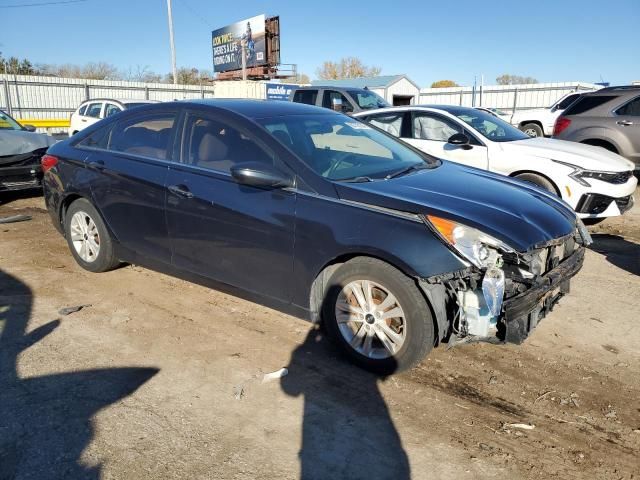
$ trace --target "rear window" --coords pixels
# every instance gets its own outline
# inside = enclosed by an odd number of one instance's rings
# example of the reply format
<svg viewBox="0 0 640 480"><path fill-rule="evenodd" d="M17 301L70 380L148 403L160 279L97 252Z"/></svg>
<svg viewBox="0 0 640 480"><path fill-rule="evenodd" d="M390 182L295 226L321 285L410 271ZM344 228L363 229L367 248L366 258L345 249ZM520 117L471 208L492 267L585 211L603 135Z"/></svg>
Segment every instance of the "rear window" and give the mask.
<svg viewBox="0 0 640 480"><path fill-rule="evenodd" d="M109 150L138 155L159 159L166 159L168 151L175 114L171 113L154 113L131 119L129 118L117 123L112 133L109 146Z"/></svg>
<svg viewBox="0 0 640 480"><path fill-rule="evenodd" d="M619 108L616 112L617 115L632 116L640 116L640 97L637 97L623 106Z"/></svg>
<svg viewBox="0 0 640 480"><path fill-rule="evenodd" d="M563 110L570 106L573 102L577 100L580 95L581 94L572 94L574 95L570 95L564 99L559 103L558 102L557 109L559 110Z"/></svg>
<svg viewBox="0 0 640 480"><path fill-rule="evenodd" d="M318 93L318 90L299 90L294 93L293 101L297 103L302 103L311 105L315 105Z"/></svg>
<svg viewBox="0 0 640 480"><path fill-rule="evenodd" d="M89 104L85 115L89 117L98 118L100 117L100 112L102 108L102 103L92 103L90 104Z"/></svg>
<svg viewBox="0 0 640 480"><path fill-rule="evenodd" d="M86 110L88 105L83 105L79 110L78 114L79 113L81 115L85 115Z"/></svg>
<svg viewBox="0 0 640 480"><path fill-rule="evenodd" d="M581 114L600 106L616 98L616 96L611 96L602 95L598 96L583 96L567 109L564 113L564 116Z"/></svg>

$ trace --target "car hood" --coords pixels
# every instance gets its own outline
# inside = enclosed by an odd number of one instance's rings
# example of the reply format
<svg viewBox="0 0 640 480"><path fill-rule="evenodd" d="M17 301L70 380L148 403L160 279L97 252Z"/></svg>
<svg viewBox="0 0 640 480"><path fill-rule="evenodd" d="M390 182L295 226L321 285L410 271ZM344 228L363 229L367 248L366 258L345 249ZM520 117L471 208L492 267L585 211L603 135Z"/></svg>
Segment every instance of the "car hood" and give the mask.
<svg viewBox="0 0 640 480"><path fill-rule="evenodd" d="M514 112L511 117L511 122L515 122L523 120L530 119L541 114L545 114L549 112L549 108L537 108L535 109L531 109L519 111Z"/></svg>
<svg viewBox="0 0 640 480"><path fill-rule="evenodd" d="M511 152L515 155L528 155L547 158L573 164L585 170L590 170L616 172L634 170L634 164L617 154L600 147L556 139L538 138L532 138L510 142L501 143L504 151Z"/></svg>
<svg viewBox="0 0 640 480"><path fill-rule="evenodd" d="M339 198L364 204L417 214L430 214L453 220L481 230L503 241L516 250L523 252L554 239L574 232L576 227L576 216L569 206L555 197L536 187L517 180L443 160L442 165L432 169L422 170L398 178L362 183L335 183ZM393 232L385 232L386 236Z"/></svg>
<svg viewBox="0 0 640 480"><path fill-rule="evenodd" d="M0 130L0 157L4 157L29 153L42 148L46 148L56 143L56 139L48 135L20 130Z"/></svg>

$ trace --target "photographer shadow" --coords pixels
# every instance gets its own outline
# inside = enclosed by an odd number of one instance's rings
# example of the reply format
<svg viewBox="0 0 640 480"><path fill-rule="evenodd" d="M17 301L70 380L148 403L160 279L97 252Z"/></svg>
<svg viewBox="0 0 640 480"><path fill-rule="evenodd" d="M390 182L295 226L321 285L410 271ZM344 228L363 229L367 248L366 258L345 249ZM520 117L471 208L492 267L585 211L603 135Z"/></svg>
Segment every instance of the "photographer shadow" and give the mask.
<svg viewBox="0 0 640 480"><path fill-rule="evenodd" d="M29 287L16 278L0 270L0 480L21 478L44 479L99 479L102 466L85 466L80 463L81 454L91 441L94 433L92 418L98 411L131 394L158 372L156 368L112 368L77 371L25 378L18 374L18 358L22 353L54 331L60 324L59 320L52 321L27 333L26 328L31 315L33 295Z"/></svg>

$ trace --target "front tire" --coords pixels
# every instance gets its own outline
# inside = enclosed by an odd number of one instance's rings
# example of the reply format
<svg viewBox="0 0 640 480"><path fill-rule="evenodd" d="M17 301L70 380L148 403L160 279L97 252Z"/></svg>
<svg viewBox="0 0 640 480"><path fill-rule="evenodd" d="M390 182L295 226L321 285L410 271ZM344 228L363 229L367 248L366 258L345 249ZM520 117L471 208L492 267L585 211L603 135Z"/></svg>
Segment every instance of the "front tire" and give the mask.
<svg viewBox="0 0 640 480"><path fill-rule="evenodd" d="M347 356L362 368L382 374L389 374L409 369L418 364L433 347L435 334L434 321L429 307L414 281L387 263L369 257L358 257L345 263L336 270L329 280L325 294L322 312L326 330Z"/></svg>
<svg viewBox="0 0 640 480"><path fill-rule="evenodd" d="M532 173L524 173L516 176L515 178L535 185L557 196L558 192L552 182L545 178L539 175Z"/></svg>
<svg viewBox="0 0 640 480"><path fill-rule="evenodd" d="M529 123L524 125L519 129L522 131L530 137L534 138L539 137L544 137L544 133L541 126L537 124L533 123Z"/></svg>
<svg viewBox="0 0 640 480"><path fill-rule="evenodd" d="M104 272L114 269L120 263L114 254L113 243L108 231L99 213L88 200L82 198L73 202L67 210L65 217L65 236L71 252L78 264L83 268L92 272Z"/></svg>

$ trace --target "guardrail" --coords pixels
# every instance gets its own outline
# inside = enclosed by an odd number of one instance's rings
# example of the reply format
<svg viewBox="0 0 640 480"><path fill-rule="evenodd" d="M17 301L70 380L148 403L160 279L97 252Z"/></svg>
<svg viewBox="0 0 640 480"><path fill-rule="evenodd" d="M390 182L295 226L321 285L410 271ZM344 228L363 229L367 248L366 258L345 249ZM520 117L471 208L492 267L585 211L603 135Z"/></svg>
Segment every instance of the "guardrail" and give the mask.
<svg viewBox="0 0 640 480"><path fill-rule="evenodd" d="M70 125L70 119L31 119L27 118L25 119L19 118L21 119L16 119L22 126L29 125L39 128L49 129L50 128L68 128Z"/></svg>

